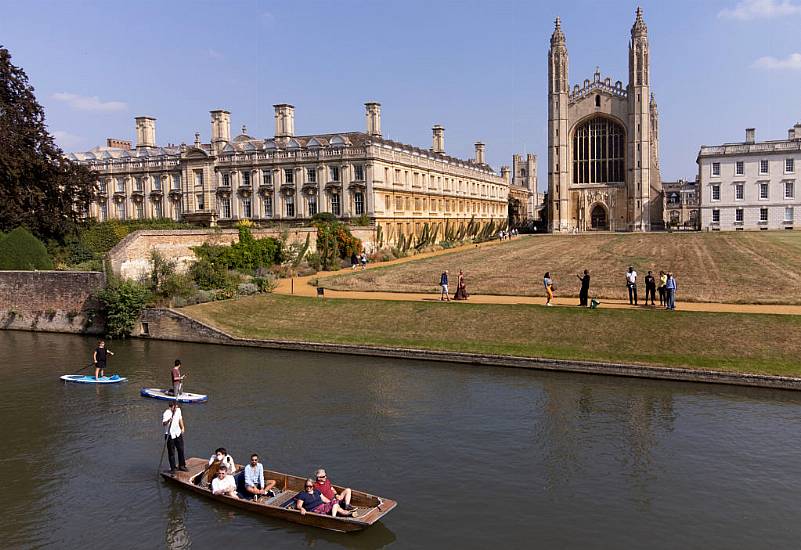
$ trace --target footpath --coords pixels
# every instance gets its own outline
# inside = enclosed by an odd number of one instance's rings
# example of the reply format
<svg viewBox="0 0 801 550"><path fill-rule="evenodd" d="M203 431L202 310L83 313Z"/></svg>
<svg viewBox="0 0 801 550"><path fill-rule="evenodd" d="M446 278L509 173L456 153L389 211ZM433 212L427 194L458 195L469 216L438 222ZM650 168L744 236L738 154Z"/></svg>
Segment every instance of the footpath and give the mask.
<svg viewBox="0 0 801 550"><path fill-rule="evenodd" d="M676 309L682 311L731 313L801 315L801 305L761 304L742 304L699 302L676 302ZM364 300L415 301L440 302L438 290L428 293L420 293L373 291L345 291L325 289L324 296L328 298ZM280 280L274 292L276 294L312 297L317 295L316 287L310 282L342 274L346 269L341 271L321 272L313 275ZM457 301L451 300L450 304L516 304L545 305L545 297L538 297L507 295L493 295L471 294L467 301ZM374 264L368 264L367 269L390 266L465 250L466 246L441 250ZM626 300L599 299L602 308L625 309L661 309L660 306L631 306ZM578 307L578 297L561 297L557 296L553 302L555 307ZM477 245L482 248L496 246L500 241L493 241Z"/></svg>

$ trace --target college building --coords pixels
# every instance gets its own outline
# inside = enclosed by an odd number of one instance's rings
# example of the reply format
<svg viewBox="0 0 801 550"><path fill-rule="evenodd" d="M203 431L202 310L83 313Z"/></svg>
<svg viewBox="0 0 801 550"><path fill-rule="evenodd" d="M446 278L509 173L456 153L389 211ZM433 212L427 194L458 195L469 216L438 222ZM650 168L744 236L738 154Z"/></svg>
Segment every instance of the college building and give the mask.
<svg viewBox="0 0 801 550"><path fill-rule="evenodd" d="M714 146L702 146L697 157L702 230L768 230L801 228L801 202L798 195L797 182L801 161L801 123L796 123L788 132L788 139L757 142L755 129L750 128L745 131L745 141Z"/></svg>
<svg viewBox="0 0 801 550"><path fill-rule="evenodd" d="M193 144L157 146L155 117L136 117L136 142L108 138L106 146L67 156L97 172L99 189L88 215L99 220L122 219L168 218L212 225L228 225L244 218L259 222L307 223L317 212L329 212L338 218L365 218L382 228L385 241L395 240L400 235L419 234L426 223L443 231L446 222L458 226L474 220L481 224L507 221L510 183L485 163L485 144L476 141L474 159L458 159L445 153L445 128L434 125L430 150L382 138L380 103L365 103L366 131L295 135L295 108L288 104L275 104L275 136L262 139L250 136L244 126L240 135L231 138L231 116L227 110L210 111L211 141L203 142L197 133Z"/></svg>

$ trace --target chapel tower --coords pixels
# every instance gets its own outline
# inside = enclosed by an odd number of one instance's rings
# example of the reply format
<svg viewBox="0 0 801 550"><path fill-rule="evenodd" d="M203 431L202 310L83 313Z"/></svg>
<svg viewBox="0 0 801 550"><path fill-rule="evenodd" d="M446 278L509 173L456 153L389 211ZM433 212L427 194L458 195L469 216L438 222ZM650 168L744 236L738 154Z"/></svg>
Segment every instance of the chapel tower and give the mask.
<svg viewBox="0 0 801 550"><path fill-rule="evenodd" d="M569 91L568 68L568 54L565 36L561 28L560 18L556 17L555 27L550 40L550 48L548 54L548 130L549 134L548 165L549 186L548 207L549 230L554 231L566 230L568 226L566 216L569 210L568 197L568 138L569 134L568 117Z"/></svg>

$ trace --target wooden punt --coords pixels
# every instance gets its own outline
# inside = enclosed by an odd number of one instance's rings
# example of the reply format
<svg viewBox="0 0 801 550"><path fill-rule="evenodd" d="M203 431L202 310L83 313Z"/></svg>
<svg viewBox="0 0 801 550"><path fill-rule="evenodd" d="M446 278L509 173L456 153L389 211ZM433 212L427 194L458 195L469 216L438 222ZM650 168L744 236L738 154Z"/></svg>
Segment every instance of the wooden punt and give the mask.
<svg viewBox="0 0 801 550"><path fill-rule="evenodd" d="M358 510L358 518L342 517L335 517L308 512L304 516L292 506L287 507L298 493L303 489L306 478L264 469L264 478L276 480L276 497L262 497L257 501L212 494L210 490L196 483L208 464L207 460L200 458L189 458L186 462L188 472L177 471L175 475L165 472L161 474L165 479L206 497L238 508L300 524L341 532L350 532L363 530L376 522L396 506L398 502L352 489L351 505ZM237 465L236 475L243 471L243 465ZM342 487L334 486L338 492Z"/></svg>

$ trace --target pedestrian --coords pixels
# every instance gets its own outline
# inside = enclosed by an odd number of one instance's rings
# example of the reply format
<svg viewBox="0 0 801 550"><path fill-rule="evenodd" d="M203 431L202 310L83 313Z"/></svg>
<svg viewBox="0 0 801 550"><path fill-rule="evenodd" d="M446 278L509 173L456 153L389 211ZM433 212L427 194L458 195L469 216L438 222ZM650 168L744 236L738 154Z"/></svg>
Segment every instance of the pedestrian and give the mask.
<svg viewBox="0 0 801 550"><path fill-rule="evenodd" d="M352 270L355 270L359 263L359 259L355 251L351 255L351 264Z"/></svg>
<svg viewBox="0 0 801 550"><path fill-rule="evenodd" d="M460 268L457 283L457 289L454 298L456 300L467 300L469 296L466 290L465 278L462 270Z"/></svg>
<svg viewBox="0 0 801 550"><path fill-rule="evenodd" d="M101 338L98 342L98 346L93 353L93 362L95 366L95 377L96 381L100 377L104 377L105 375L104 371L107 363L107 354L112 356L115 354L106 348L105 347L105 341Z"/></svg>
<svg viewBox="0 0 801 550"><path fill-rule="evenodd" d="M637 284L636 286L637 273L631 265L626 274L626 283L628 290L629 301L630 305L638 305L637 294Z"/></svg>
<svg viewBox="0 0 801 550"><path fill-rule="evenodd" d="M546 272L544 276L543 282L546 292L546 306L553 306L552 301L554 297L554 293L553 282L551 278L550 272Z"/></svg>
<svg viewBox="0 0 801 550"><path fill-rule="evenodd" d="M653 306L655 306L655 296L656 284L655 279L653 276L652 271L649 270L645 278L645 288L646 292L645 303L646 307L648 304L648 299L650 294L651 304Z"/></svg>
<svg viewBox="0 0 801 550"><path fill-rule="evenodd" d="M363 251L360 258L361 266L362 270L366 270L366 264L368 263L368 259L366 254L367 253Z"/></svg>
<svg viewBox="0 0 801 550"><path fill-rule="evenodd" d="M173 394L176 398L180 396L182 392L182 387L183 381L186 375L181 373L181 367L182 365L180 359L176 359L174 362L174 366L172 369L171 374L173 389L172 387Z"/></svg>
<svg viewBox="0 0 801 550"><path fill-rule="evenodd" d="M665 306L667 302L666 299L666 290L665 286L667 281L667 276L665 272L660 270L659 275L660 275L659 279L659 283L657 288L659 295L660 302L660 306Z"/></svg>
<svg viewBox="0 0 801 550"><path fill-rule="evenodd" d="M448 271L446 270L442 272L440 280L441 292L441 301L450 301L448 286L449 280Z"/></svg>
<svg viewBox="0 0 801 550"><path fill-rule="evenodd" d="M590 283L590 276L588 270L584 269L583 276L578 274L576 276L581 282L581 286L579 295L580 303L579 305L582 307L588 307L588 295Z"/></svg>
<svg viewBox="0 0 801 550"><path fill-rule="evenodd" d="M666 286L667 298L667 302L666 309L671 310L675 310L675 297L677 289L677 284L675 279L672 273L668 271L667 276Z"/></svg>
<svg viewBox="0 0 801 550"><path fill-rule="evenodd" d="M185 431L181 410L178 406L177 400L172 400L163 414L162 423L165 429L164 436L165 437L170 467L170 474L174 475L176 472L176 459L175 455L177 454L177 469L184 472L188 471L185 461L183 435Z"/></svg>

